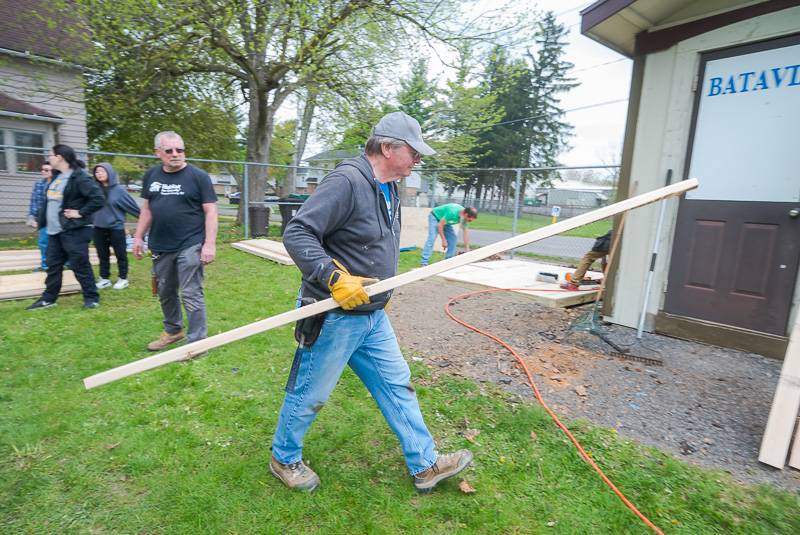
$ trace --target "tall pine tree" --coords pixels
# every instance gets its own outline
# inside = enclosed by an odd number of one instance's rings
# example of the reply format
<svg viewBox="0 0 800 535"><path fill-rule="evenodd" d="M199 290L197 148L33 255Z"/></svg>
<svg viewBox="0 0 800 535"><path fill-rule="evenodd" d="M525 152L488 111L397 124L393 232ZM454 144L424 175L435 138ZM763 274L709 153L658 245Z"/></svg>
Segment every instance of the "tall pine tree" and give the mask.
<svg viewBox="0 0 800 535"><path fill-rule="evenodd" d="M420 58L413 63L410 77L400 81L401 88L397 96L399 110L404 112L418 120L425 131L432 116L437 99L438 90L434 81L428 80L428 58Z"/></svg>
<svg viewBox="0 0 800 535"><path fill-rule="evenodd" d="M525 128L531 131L531 147L529 165L537 167L557 165L559 153L568 147L568 139L572 132L572 126L563 120L564 111L560 103L560 96L578 85L567 73L574 65L562 58L568 32L564 25L557 23L553 13L548 11L538 24L540 35L536 40L538 47L536 51L528 51L526 55L530 64L531 84L528 89L528 94L531 104L531 119L525 122Z"/></svg>

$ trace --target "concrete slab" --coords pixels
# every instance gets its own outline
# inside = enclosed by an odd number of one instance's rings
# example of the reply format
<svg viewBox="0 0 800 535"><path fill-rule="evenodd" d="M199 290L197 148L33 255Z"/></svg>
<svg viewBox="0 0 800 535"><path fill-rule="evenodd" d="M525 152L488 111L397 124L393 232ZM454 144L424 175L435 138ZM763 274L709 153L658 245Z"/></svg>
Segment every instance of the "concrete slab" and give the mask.
<svg viewBox="0 0 800 535"><path fill-rule="evenodd" d="M572 273L572 269L556 265L518 260L501 260L495 261L480 262L461 267L438 275L446 280L494 288L515 288L514 292L524 295L545 306L556 308L577 305L595 301L599 286L587 290L571 291L561 289L558 283L537 281L536 277L541 272L558 274L559 282L564 282L566 273ZM586 275L587 278L602 279L602 273L589 271Z"/></svg>

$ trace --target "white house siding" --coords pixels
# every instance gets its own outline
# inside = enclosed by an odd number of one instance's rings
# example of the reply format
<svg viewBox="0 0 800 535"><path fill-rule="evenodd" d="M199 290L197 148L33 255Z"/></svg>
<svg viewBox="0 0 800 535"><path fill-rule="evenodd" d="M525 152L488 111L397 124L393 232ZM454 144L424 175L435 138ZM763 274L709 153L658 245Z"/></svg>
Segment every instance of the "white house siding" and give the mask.
<svg viewBox="0 0 800 535"><path fill-rule="evenodd" d="M0 55L0 92L64 118L64 123L57 123L0 116L0 128L24 130L45 133L45 146L51 146L56 143L63 143L73 147L80 152L87 150L86 116L81 73L76 69L43 62L32 63L24 59L11 56ZM30 193L38 174L20 174L8 172L0 174L0 224L24 220L27 212Z"/></svg>
<svg viewBox="0 0 800 535"><path fill-rule="evenodd" d="M664 185L667 169L673 169L673 180L679 180L684 169L694 101L693 87L696 83L700 59L700 53L796 33L800 27L800 6L742 21L681 42L667 50L649 55L646 59L638 120L635 129L635 140L630 179L631 195L651 190ZM622 252L617 271L613 310L609 321L631 327L638 326L651 250L654 244L659 210L658 205L652 205L629 213L625 226ZM648 308L647 329L652 329L652 318L663 306L678 202L674 199L669 201ZM790 320L790 324L794 321L800 302L800 280L799 276Z"/></svg>

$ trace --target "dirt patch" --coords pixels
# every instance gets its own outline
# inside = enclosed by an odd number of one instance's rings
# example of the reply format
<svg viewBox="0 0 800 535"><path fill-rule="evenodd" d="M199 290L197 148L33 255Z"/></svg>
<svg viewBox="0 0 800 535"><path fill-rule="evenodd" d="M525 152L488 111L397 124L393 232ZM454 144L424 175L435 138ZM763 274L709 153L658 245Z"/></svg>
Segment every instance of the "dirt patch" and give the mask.
<svg viewBox="0 0 800 535"><path fill-rule="evenodd" d="M505 340L523 356L546 402L563 417L584 418L600 425L615 428L620 435L666 451L691 463L725 470L742 482L769 482L791 490L800 489L800 472L791 469L777 470L757 462L761 438L780 372L781 362L758 355L649 334L637 341L634 330L612 325L601 326L601 331L613 342L636 355L663 361L662 367L612 356L613 349L599 338L576 327L591 309L591 304L567 310L544 307L523 296L509 293L495 293L467 298L451 307L456 316ZM401 345L414 360L422 361L434 371L497 384L521 398L536 402L523 372L506 349L487 338L462 327L444 314L444 307L451 297L476 289L435 278L403 287L394 294L389 313Z"/></svg>

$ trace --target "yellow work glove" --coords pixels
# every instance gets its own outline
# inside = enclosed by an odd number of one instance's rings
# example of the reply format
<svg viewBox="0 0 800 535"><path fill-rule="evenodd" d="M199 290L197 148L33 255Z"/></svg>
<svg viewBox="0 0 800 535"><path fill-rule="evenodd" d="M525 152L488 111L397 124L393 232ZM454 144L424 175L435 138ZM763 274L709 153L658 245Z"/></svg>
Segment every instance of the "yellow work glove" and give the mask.
<svg viewBox="0 0 800 535"><path fill-rule="evenodd" d="M350 310L358 306L369 303L369 297L364 289L364 285L372 284L379 281L376 279L351 275L348 271L341 263L334 259L333 262L339 269L335 270L331 275L328 284L333 299L339 303L340 307L345 310Z"/></svg>

